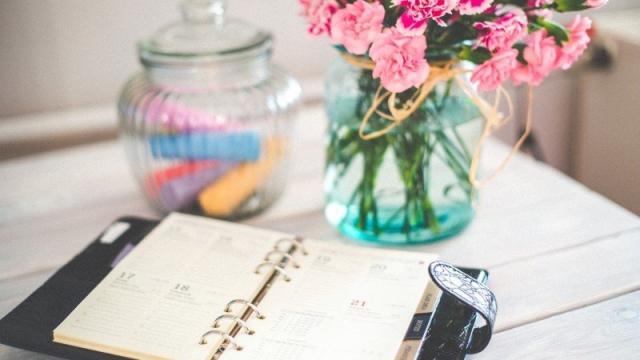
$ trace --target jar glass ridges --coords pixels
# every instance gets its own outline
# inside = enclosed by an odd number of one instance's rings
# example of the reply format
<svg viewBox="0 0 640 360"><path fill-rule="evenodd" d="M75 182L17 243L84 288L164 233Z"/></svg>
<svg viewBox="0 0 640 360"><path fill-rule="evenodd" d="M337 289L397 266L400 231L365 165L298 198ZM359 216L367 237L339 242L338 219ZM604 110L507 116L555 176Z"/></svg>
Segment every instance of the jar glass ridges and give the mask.
<svg viewBox="0 0 640 360"><path fill-rule="evenodd" d="M326 110L330 121L327 136L325 187L326 201L325 214L329 222L347 236L357 239L377 242L403 244L429 242L457 234L468 225L474 214L473 208L476 192L469 180L469 168L472 155L481 134L483 121L476 107L455 79L438 84L415 113L387 134L370 140L361 139L358 131L364 115L370 107L379 84L369 71L356 68L339 59L332 66L326 82ZM389 120L374 116L369 123L369 130L383 128Z"/></svg>
<svg viewBox="0 0 640 360"><path fill-rule="evenodd" d="M288 153L290 130L300 96L300 88L295 80L270 63L271 36L246 24L224 17L224 3L220 1L187 0L183 2L183 22L167 26L150 38L139 43L139 55L145 69L126 83L120 97L119 112L121 135L134 174L149 201L163 212L178 210L200 212L213 217L232 218L247 216L263 209L274 201L283 190L287 176Z"/></svg>

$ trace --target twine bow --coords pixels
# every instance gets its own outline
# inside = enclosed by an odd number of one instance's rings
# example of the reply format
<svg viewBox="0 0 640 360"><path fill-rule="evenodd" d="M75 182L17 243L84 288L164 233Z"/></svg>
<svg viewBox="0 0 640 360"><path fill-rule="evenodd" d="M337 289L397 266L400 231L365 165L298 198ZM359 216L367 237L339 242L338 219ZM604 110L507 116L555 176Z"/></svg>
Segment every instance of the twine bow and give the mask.
<svg viewBox="0 0 640 360"><path fill-rule="evenodd" d="M459 76L470 71L454 67L457 61L450 61L440 65L431 65L429 76L425 81L410 98L398 104L397 93L387 91L380 85L377 90L372 103L362 120L359 127L359 134L362 139L367 140L375 139L388 133L412 115L421 105L436 85L442 81L448 81L454 78L460 87L479 110L485 122L481 136L472 156L468 176L470 183L477 188L481 188L505 168L524 143L531 131L532 121L532 109L533 93L531 87L528 88L528 99L527 112L524 131L506 156L490 176L482 180L477 179L478 166L482 147L488 137L511 120L513 115L513 103L509 95L502 87L498 87L493 105L477 95ZM350 64L356 67L368 70L374 70L375 62L365 58L343 53L342 57ZM367 133L366 128L371 118L375 114L391 122L384 128ZM498 111L503 97L506 101L509 111L506 117ZM387 100L388 114L378 108Z"/></svg>

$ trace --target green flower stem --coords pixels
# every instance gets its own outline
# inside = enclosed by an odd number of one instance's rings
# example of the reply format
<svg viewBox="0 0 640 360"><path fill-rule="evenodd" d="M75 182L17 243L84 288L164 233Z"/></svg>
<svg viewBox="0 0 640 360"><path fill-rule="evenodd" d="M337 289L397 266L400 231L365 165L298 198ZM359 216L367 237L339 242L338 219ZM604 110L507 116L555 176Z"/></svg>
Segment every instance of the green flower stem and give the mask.
<svg viewBox="0 0 640 360"><path fill-rule="evenodd" d="M363 143L364 147L362 154L364 159L364 173L359 187L361 192L359 209L358 226L362 229L367 228L368 221L371 219L374 233L378 234L380 230L377 204L375 194L375 187L379 168L382 164L388 143L383 138L366 141L368 142Z"/></svg>
<svg viewBox="0 0 640 360"><path fill-rule="evenodd" d="M431 193L432 160L437 159L446 165L454 176L455 182L447 185L443 190L445 197L451 188L458 186L467 196L471 197L472 189L467 178L471 155L462 137L456 128L457 121L449 125L450 118L458 114L447 109L460 103L460 98L452 98L452 80L432 91L422 106L399 126L383 136L365 141L359 135L358 127L373 101L373 97L379 85L379 81L372 78L370 71L363 71L358 82L360 96L355 103L353 116L331 124L329 142L327 146L327 166L331 167L334 178L333 186L338 187L343 176L348 176L358 162L352 160L362 157L362 174L346 205L346 212L342 221L351 221L351 226L376 235L388 228L398 226L409 242L417 229L427 229L434 234L440 233L442 228ZM380 209L378 201L380 194L377 189L379 177L390 175L380 173L386 154L390 151L393 156L398 174L402 182L404 202L393 209ZM366 132L388 126L389 121L375 114L370 119ZM410 94L398 94L398 101L404 101ZM388 112L387 104L383 103L378 111ZM464 118L458 119L462 123L466 122Z"/></svg>
<svg viewBox="0 0 640 360"><path fill-rule="evenodd" d="M405 188L405 197L404 212L405 214L402 229L409 239L411 230L419 226L423 226L428 228L435 233L439 233L440 229L434 207L430 199L428 191L429 186L425 172L429 170L429 164L433 149L435 145L430 146L430 134L426 133L422 136L416 130L412 131L406 131L401 135L387 136L392 139L392 143L396 160L396 164Z"/></svg>

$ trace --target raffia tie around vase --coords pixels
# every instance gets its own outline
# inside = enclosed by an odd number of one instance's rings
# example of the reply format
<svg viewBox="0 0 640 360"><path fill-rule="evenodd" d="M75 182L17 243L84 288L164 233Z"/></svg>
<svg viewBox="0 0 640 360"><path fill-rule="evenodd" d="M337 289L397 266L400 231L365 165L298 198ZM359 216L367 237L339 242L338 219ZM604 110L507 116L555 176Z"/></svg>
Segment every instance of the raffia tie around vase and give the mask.
<svg viewBox="0 0 640 360"><path fill-rule="evenodd" d="M508 93L500 86L496 91L495 98L492 104L477 95L460 77L470 71L455 66L458 61L449 61L441 63L431 64L428 77L407 100L399 101L397 93L388 91L380 85L377 90L372 104L364 116L359 127L359 136L365 140L375 139L388 133L407 119L419 108L437 84L454 79L461 88L478 109L485 121L481 136L472 156L468 174L470 183L477 188L482 187L506 167L521 147L531 132L532 124L532 110L533 92L530 86L528 90L527 110L524 131L508 153L491 175L481 181L477 176L479 160L482 147L488 137L511 120L513 116L513 103ZM376 64L370 59L343 53L341 55L345 61L354 66L366 70L373 70ZM371 118L375 114L388 121L390 123L381 129L365 132ZM509 111L505 117L498 110L504 97ZM388 112L381 111L380 107L386 100Z"/></svg>

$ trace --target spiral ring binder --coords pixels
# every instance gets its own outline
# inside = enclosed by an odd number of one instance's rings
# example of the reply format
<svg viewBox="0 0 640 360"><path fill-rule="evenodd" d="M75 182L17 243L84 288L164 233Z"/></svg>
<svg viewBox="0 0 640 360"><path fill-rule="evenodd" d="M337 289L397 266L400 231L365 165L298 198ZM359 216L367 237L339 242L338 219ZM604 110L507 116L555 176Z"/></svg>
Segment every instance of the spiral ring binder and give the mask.
<svg viewBox="0 0 640 360"><path fill-rule="evenodd" d="M246 300L242 299L234 299L229 302L225 307L224 311L228 313L231 312L231 306L237 303L243 304L244 305L250 308L256 313L256 317L259 319L263 319L266 317L258 310L257 306L250 302Z"/></svg>
<svg viewBox="0 0 640 360"><path fill-rule="evenodd" d="M226 304L224 310L225 314L218 316L211 325L213 329L203 333L201 337L200 344L207 344L206 338L213 334L219 335L223 341L218 347L214 355L213 359L218 359L225 350L229 344L237 350L243 349L235 341L235 337L242 331L249 335L256 333L246 323L253 313L259 319L264 319L265 317L259 310L257 306L263 298L271 285L281 275L285 281L290 282L291 278L285 268L289 263L294 268L299 268L300 264L295 259L293 255L297 249L304 255L308 255L307 251L302 244L301 238L296 237L294 238L282 238L276 241L272 250L265 255L264 261L255 268L255 273L260 274L261 269L266 266L271 270L260 291L253 297L251 301L244 299L234 299ZM233 321L233 325L229 331L225 332L219 329L220 323L224 320ZM241 313L237 314L231 314L232 308L236 304L241 304L245 306Z"/></svg>
<svg viewBox="0 0 640 360"><path fill-rule="evenodd" d="M242 346L238 345L235 341L234 337L231 336L227 333L223 331L217 329L213 329L206 332L202 334L199 344L204 345L208 344L207 343L206 339L209 335L216 334L220 335L226 342L233 346L235 350L240 351L243 349Z"/></svg>
<svg viewBox="0 0 640 360"><path fill-rule="evenodd" d="M272 254L273 255L279 255L285 258L292 264L294 268L300 268L300 266L295 260L292 255L284 251L279 250L275 249L277 250L273 250L268 253L267 254L264 259L266 261L271 261Z"/></svg>
<svg viewBox="0 0 640 360"><path fill-rule="evenodd" d="M284 238L280 239L275 243L274 248L276 250L280 250L281 252L280 244L287 242L288 242L297 249L300 249L303 255L308 255L308 253L299 238Z"/></svg>
<svg viewBox="0 0 640 360"><path fill-rule="evenodd" d="M284 268L279 265L278 264L271 261L264 261L256 267L255 272L256 274L260 274L260 269L265 266L269 266L283 275L285 281L287 282L291 281L291 278Z"/></svg>
<svg viewBox="0 0 640 360"><path fill-rule="evenodd" d="M218 328L219 326L219 322L222 320L228 319L234 322L238 325L242 327L248 335L252 335L255 334L255 331L248 327L247 323L242 319L238 316L229 314L225 314L218 316L214 321L212 325L213 328Z"/></svg>

